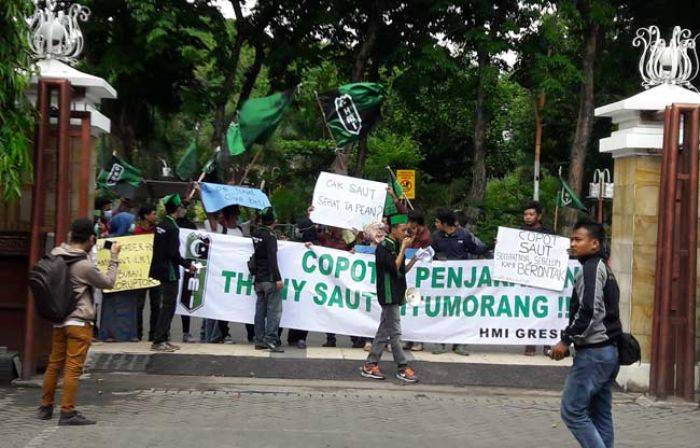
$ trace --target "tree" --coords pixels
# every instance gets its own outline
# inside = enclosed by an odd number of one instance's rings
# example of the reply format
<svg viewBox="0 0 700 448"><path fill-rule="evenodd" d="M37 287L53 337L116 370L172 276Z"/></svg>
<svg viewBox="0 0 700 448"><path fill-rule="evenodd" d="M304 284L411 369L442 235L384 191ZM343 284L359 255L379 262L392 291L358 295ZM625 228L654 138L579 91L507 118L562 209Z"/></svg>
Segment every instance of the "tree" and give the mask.
<svg viewBox="0 0 700 448"><path fill-rule="evenodd" d="M0 7L0 68L0 194L3 198L14 200L20 197L20 188L23 181L31 177L31 162L29 152L31 131L33 124L32 108L24 93L29 82L30 66L27 25L24 19L31 14L31 3L21 0L5 0Z"/></svg>

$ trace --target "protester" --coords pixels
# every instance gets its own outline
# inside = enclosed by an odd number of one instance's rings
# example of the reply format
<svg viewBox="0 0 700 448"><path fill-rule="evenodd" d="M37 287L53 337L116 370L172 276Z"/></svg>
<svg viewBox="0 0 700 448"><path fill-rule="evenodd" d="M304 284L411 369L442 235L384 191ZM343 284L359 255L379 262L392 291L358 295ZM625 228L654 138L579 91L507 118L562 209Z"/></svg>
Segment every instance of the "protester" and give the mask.
<svg viewBox="0 0 700 448"><path fill-rule="evenodd" d="M95 199L94 224L95 233L99 239L109 236L109 222L112 216L111 203L109 199L103 197Z"/></svg>
<svg viewBox="0 0 700 448"><path fill-rule="evenodd" d="M318 234L316 225L307 217L304 217L297 220L297 241L303 243L318 244ZM288 345L295 346L300 349L306 349L307 345L306 340L308 336L308 330L289 329L287 339Z"/></svg>
<svg viewBox="0 0 700 448"><path fill-rule="evenodd" d="M569 324L564 331L562 339L552 348L551 357L556 360L562 360L569 352L572 342L575 348L573 365L566 380L561 401L561 417L582 448L604 448L614 446L614 432L612 414L612 386L619 370L618 350L615 342L623 331L619 317L619 292L616 280L604 258L603 243L605 239L605 232L601 223L582 221L575 225L570 244L570 250L583 267L576 274L574 288L569 307Z"/></svg>
<svg viewBox="0 0 700 448"><path fill-rule="evenodd" d="M125 236L133 233L134 228L135 216L133 212L133 204L131 200L127 198L121 198L118 207L113 213L109 226L109 232L110 236L115 237Z"/></svg>
<svg viewBox="0 0 700 448"><path fill-rule="evenodd" d="M554 231L542 224L542 220L543 210L541 204L537 201L530 201L525 207L523 213L523 224L519 229L538 233L554 235ZM532 345L525 346L524 356L534 356L536 353L536 346ZM548 351L549 347L545 345L544 349L545 353Z"/></svg>
<svg viewBox="0 0 700 448"><path fill-rule="evenodd" d="M277 261L277 239L272 228L275 223L273 209L269 208L262 213L260 226L255 229L252 235L254 250L254 285L257 298L255 316L255 349L268 349L273 352L280 353L284 351L281 347L278 331L282 312L282 304L281 291L283 284Z"/></svg>
<svg viewBox="0 0 700 448"><path fill-rule="evenodd" d="M225 227L220 221L220 214L217 212L213 213L207 213L207 218L204 223L204 227L206 232L223 234L225 231Z"/></svg>
<svg viewBox="0 0 700 448"><path fill-rule="evenodd" d="M180 277L179 265L194 273L195 269L190 262L182 258L180 254L179 228L176 222L176 217L183 203L177 193L163 198L166 215L157 226L154 241L152 262L150 270L150 277L160 281L160 285L152 289L154 299L159 305L158 318L151 351L171 352L180 348L169 342L170 327L175 311L178 292L178 281Z"/></svg>
<svg viewBox="0 0 700 448"><path fill-rule="evenodd" d="M183 206L178 209L176 223L178 227L191 230L197 230L196 224L187 217L189 211L190 213L191 202L187 201L183 201ZM180 315L183 333L182 340L183 343L189 343L195 341L190 332L191 326L191 317L186 315Z"/></svg>
<svg viewBox="0 0 700 448"><path fill-rule="evenodd" d="M473 258L474 255L480 255L488 252L488 247L475 237L470 231L465 228L458 228L456 216L454 212L440 207L436 212L435 224L437 231L432 243L432 247L436 253L436 258L440 253L447 260L465 260ZM465 345L454 344L452 348L453 352L466 356L469 354ZM435 354L447 353L446 344L441 344L440 348L432 352Z"/></svg>
<svg viewBox="0 0 700 448"><path fill-rule="evenodd" d="M413 236L413 241L409 249L424 249L432 245L432 240L431 233L425 224L425 218L423 213L418 210L412 210L408 212L408 227L409 235ZM422 342L407 342L404 346L404 350L419 351L423 351L424 347Z"/></svg>
<svg viewBox="0 0 700 448"><path fill-rule="evenodd" d="M240 209L238 205L231 205L222 209L222 213L224 229L225 234L239 237L250 236L250 226L248 222L247 226L247 230L245 233L243 227L239 225ZM225 321L218 321L217 325L221 334L221 342L231 339L230 335L229 322ZM246 328L248 341L251 342L255 337L254 325L250 324L245 324Z"/></svg>
<svg viewBox="0 0 700 448"><path fill-rule="evenodd" d="M74 408L79 385L79 380L91 342L96 314L92 288L112 288L116 281L119 263L120 244L114 243L111 248L111 255L106 275L101 273L88 257L96 241L92 219L83 218L72 222L69 243L63 244L52 251L53 255L62 256L65 260L81 258L70 265L70 275L76 300L76 307L63 323L53 327L52 347L43 382L42 402L38 412L38 418L45 420L52 418L59 371L64 370L61 412L58 425L90 425L96 422L86 418Z"/></svg>
<svg viewBox="0 0 700 448"><path fill-rule="evenodd" d="M201 335L202 335L202 342L213 343L223 343L225 338L226 333L222 332L222 325L220 325L220 321L213 319L203 319ZM209 213L207 221L204 224L205 230L211 233L228 234L229 232L228 228L220 217L221 213ZM228 331L227 326L225 331Z"/></svg>
<svg viewBox="0 0 700 448"><path fill-rule="evenodd" d="M98 337L101 341L110 342L133 342L138 341L138 324L139 302L143 292L138 290L128 290L113 292L103 292L100 308L100 326L98 332ZM135 216L132 212L134 207L132 201L127 198L122 198L109 224L109 237L121 237L131 235L134 231Z"/></svg>
<svg viewBox="0 0 700 448"><path fill-rule="evenodd" d="M396 377L400 380L414 384L418 379L413 370L408 366L401 341L400 307L406 303L405 295L407 287L405 275L413 266L417 259L412 259L406 266L405 259L405 253L407 249L413 242L413 237L407 237L407 215L395 215L390 218L391 232L376 249L375 258L377 274L377 298L382 309L380 321L369 355L360 373L364 377L378 379L386 379L378 365L388 340L390 341L393 357L398 366Z"/></svg>
<svg viewBox="0 0 700 448"><path fill-rule="evenodd" d="M145 307L146 295L149 295L150 312L149 321L149 330L148 341L153 341L153 334L156 326L158 315L158 311L159 307L157 301L154 299L150 288L138 290L137 329L137 336L138 340L143 340L143 312ZM134 230L134 235L154 234L157 220L156 206L148 204L142 206L139 211L139 221Z"/></svg>

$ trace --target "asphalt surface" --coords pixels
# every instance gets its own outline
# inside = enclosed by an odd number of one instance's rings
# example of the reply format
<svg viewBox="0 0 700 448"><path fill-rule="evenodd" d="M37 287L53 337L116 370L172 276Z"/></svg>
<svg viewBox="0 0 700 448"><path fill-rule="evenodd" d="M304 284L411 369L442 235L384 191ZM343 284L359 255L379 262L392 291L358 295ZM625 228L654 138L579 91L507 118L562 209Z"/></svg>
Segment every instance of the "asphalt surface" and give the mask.
<svg viewBox="0 0 700 448"><path fill-rule="evenodd" d="M227 447L402 447L572 447L577 445L559 419L559 397L557 392L491 388L415 385L404 385L389 381L323 381L146 375L142 374L91 373L81 383L79 410L99 423L90 427L58 427L56 417L51 421L39 421L33 417L41 391L34 387L0 387L0 448L70 447ZM639 395L615 393L616 447L698 447L700 442L700 411L697 404L654 403Z"/></svg>

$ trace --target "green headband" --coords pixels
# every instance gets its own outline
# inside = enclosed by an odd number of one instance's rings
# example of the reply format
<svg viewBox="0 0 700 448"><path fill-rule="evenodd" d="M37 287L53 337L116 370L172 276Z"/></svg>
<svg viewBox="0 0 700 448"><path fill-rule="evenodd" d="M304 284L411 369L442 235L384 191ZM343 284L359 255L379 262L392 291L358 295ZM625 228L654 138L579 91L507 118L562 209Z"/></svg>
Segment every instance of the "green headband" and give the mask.
<svg viewBox="0 0 700 448"><path fill-rule="evenodd" d="M407 215L403 214L398 214L390 217L390 225L406 224L408 223L408 219Z"/></svg>
<svg viewBox="0 0 700 448"><path fill-rule="evenodd" d="M165 205L169 203L171 203L175 206L180 206L182 205L182 201L179 195L180 194L173 194L163 197L163 204Z"/></svg>

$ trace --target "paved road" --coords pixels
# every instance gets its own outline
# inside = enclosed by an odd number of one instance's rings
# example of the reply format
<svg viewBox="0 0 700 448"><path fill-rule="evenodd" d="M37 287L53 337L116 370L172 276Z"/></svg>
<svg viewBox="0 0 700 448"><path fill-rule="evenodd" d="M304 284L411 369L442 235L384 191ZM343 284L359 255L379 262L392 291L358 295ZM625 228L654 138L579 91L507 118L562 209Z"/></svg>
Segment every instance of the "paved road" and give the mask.
<svg viewBox="0 0 700 448"><path fill-rule="evenodd" d="M162 447L256 447L410 447L490 447L575 447L573 440L559 420L557 393L508 389L492 390L413 385L405 386L392 383L303 381L115 374L93 375L84 380L80 398L81 411L100 421L96 427L58 428L55 421L43 422L32 418L40 392L37 388L0 388L0 448ZM700 411L697 406L651 404L635 395L616 394L615 409L618 447L697 447L700 442Z"/></svg>

